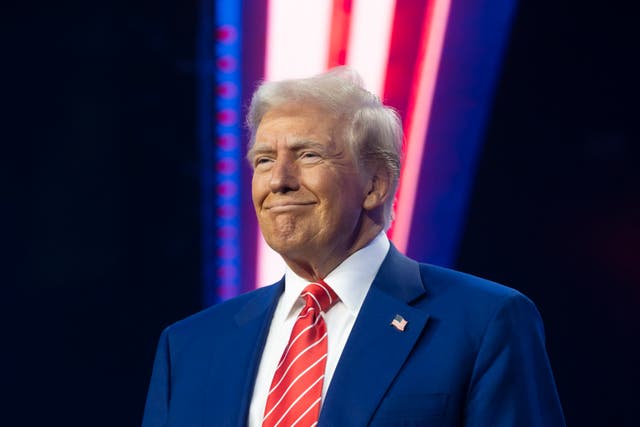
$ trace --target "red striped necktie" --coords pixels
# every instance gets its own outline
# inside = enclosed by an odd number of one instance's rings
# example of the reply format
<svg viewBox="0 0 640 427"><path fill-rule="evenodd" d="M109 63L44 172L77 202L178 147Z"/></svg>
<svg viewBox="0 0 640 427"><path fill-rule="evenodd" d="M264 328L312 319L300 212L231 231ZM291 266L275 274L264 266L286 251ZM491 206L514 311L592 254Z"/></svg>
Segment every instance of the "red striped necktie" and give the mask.
<svg viewBox="0 0 640 427"><path fill-rule="evenodd" d="M276 369L267 400L262 427L308 427L317 425L322 398L322 391L327 355L327 328L322 314L338 301L337 295L323 280L306 286L301 295L305 305L296 320L288 343Z"/></svg>

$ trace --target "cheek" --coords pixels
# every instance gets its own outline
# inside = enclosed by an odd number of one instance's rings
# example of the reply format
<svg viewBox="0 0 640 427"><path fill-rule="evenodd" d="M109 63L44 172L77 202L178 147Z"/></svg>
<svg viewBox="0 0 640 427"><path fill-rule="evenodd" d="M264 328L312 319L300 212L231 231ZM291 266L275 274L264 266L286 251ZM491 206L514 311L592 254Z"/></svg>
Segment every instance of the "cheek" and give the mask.
<svg viewBox="0 0 640 427"><path fill-rule="evenodd" d="M266 196L267 192L265 193L263 180L258 177L255 174L252 179L251 195L254 206L257 210Z"/></svg>
<svg viewBox="0 0 640 427"><path fill-rule="evenodd" d="M352 182L343 181L329 188L330 195L328 198L330 208L330 216L337 217L336 222L350 222L359 216L363 209L362 205L364 200L363 191L359 186Z"/></svg>

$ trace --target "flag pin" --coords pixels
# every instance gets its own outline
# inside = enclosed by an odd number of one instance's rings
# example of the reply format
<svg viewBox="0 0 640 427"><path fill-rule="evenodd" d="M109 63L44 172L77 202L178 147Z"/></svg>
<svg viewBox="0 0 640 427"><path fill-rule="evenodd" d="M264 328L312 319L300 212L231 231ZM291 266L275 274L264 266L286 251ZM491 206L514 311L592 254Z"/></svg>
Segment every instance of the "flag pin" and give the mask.
<svg viewBox="0 0 640 427"><path fill-rule="evenodd" d="M408 323L406 319L404 319L401 315L397 314L391 322L390 325L394 326L396 329L402 332L404 331L407 324Z"/></svg>

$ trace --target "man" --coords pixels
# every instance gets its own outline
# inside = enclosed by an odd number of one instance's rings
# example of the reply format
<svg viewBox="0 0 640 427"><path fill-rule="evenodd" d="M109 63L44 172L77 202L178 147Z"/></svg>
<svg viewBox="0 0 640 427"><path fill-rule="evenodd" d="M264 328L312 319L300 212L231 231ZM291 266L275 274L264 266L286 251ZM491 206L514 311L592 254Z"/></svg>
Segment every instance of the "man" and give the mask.
<svg viewBox="0 0 640 427"><path fill-rule="evenodd" d="M208 309L167 328L161 335L142 426L318 426L564 426L564 421L545 349L541 320L535 306L519 292L469 275L413 261L400 254L386 238L400 169L401 128L397 115L361 87L353 71L338 69L313 78L261 84L254 95L247 120L252 134L248 158L253 168L252 196L260 228L268 244L282 256L288 266L283 280Z"/></svg>

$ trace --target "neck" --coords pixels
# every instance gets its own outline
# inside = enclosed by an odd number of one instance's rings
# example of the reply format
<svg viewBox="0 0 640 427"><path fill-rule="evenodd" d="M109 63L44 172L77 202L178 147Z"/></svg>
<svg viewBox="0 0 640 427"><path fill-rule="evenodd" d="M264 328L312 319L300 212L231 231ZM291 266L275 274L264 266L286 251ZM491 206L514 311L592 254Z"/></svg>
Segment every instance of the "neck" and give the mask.
<svg viewBox="0 0 640 427"><path fill-rule="evenodd" d="M345 248L335 247L330 250L318 251L307 256L299 257L291 257L282 255L286 263L293 272L299 276L311 282L323 279L332 271L351 255L369 244L384 228L376 225L375 227L371 227L359 235Z"/></svg>

